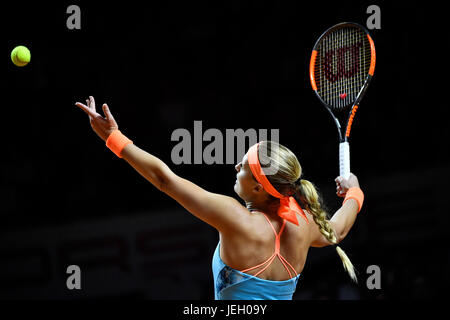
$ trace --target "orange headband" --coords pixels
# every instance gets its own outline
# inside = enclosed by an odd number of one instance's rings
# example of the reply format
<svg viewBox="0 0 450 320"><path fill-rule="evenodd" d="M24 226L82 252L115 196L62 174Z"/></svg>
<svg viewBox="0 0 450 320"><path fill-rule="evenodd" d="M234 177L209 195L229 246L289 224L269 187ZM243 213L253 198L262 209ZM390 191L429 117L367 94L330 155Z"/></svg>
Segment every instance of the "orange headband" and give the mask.
<svg viewBox="0 0 450 320"><path fill-rule="evenodd" d="M249 149L248 154L248 162L253 175L256 179L263 187L266 192L275 197L280 199L280 206L277 213L281 218L285 219L294 224L299 225L295 212L299 214L309 223L306 215L302 209L298 204L294 197L290 196L285 196L279 193L271 184L264 173L262 169L259 161L258 152L259 143L254 145Z"/></svg>

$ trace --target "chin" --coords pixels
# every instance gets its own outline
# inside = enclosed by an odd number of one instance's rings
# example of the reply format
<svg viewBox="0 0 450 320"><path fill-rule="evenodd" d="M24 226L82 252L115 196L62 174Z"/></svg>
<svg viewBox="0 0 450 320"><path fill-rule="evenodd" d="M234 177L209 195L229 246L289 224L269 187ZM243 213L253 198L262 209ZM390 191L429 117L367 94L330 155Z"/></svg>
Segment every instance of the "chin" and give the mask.
<svg viewBox="0 0 450 320"><path fill-rule="evenodd" d="M240 189L238 183L236 182L234 186L234 191L240 198Z"/></svg>
<svg viewBox="0 0 450 320"><path fill-rule="evenodd" d="M244 201L246 200L241 196L240 191L239 185L237 184L235 184L234 189L235 193L239 196L238 197Z"/></svg>

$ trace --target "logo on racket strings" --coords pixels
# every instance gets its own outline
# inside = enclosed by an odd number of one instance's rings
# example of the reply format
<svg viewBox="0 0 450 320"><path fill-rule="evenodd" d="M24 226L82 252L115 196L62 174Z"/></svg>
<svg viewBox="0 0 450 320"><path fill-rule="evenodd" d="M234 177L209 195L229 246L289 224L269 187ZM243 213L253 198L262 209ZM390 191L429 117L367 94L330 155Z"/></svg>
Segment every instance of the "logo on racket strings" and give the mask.
<svg viewBox="0 0 450 320"><path fill-rule="evenodd" d="M333 83L343 78L350 78L359 72L360 68L359 58L360 54L360 49L363 43L359 42L352 45L344 46L340 48L330 50L325 52L323 59L323 67L326 79Z"/></svg>

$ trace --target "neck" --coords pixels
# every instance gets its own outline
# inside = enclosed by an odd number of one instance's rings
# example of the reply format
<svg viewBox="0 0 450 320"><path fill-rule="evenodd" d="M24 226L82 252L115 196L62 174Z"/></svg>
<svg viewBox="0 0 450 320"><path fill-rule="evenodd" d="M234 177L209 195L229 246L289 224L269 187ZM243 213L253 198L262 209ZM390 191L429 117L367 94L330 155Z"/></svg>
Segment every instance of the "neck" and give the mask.
<svg viewBox="0 0 450 320"><path fill-rule="evenodd" d="M259 203L248 201L250 202L246 202L246 206L247 208L250 212L255 211L263 212L264 213L268 215L277 215L279 204L274 203L276 204Z"/></svg>

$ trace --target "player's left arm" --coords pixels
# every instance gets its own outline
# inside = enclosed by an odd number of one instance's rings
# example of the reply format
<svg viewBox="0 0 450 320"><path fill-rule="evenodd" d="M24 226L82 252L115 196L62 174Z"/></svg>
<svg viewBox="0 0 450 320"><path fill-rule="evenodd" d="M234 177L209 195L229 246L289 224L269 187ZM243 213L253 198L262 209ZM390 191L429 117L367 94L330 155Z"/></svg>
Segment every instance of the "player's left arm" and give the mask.
<svg viewBox="0 0 450 320"><path fill-rule="evenodd" d="M165 193L177 201L191 213L197 217L215 228L223 234L240 232L238 231L246 225L245 221L249 214L248 210L234 198L215 193L209 192L190 181L178 176L161 160L131 143L126 145L121 151L120 156L125 160L146 179L151 183L159 190ZM118 130L118 126L106 104L102 106L106 119L95 111L95 101L91 96L86 105L79 103L75 104L88 114L91 122L91 126L100 138L105 141L114 130Z"/></svg>
<svg viewBox="0 0 450 320"><path fill-rule="evenodd" d="M198 218L212 226L224 234L234 232L238 232L240 227L245 226L245 219L249 216L248 211L244 206L235 199L231 197L207 191L196 184L175 174L163 161L133 144L128 144L123 150L121 154L122 158L127 161L130 165L159 190L167 194Z"/></svg>

